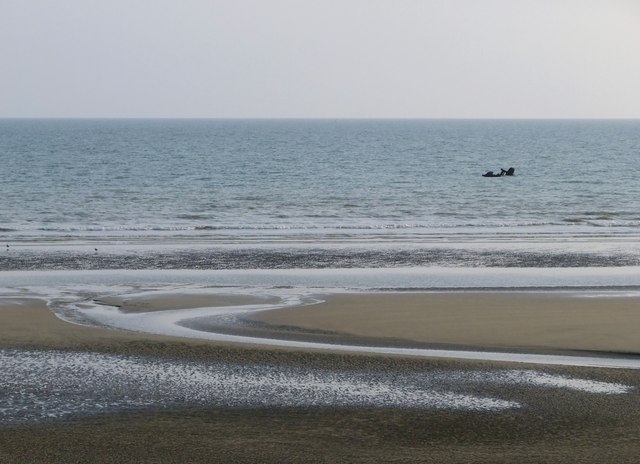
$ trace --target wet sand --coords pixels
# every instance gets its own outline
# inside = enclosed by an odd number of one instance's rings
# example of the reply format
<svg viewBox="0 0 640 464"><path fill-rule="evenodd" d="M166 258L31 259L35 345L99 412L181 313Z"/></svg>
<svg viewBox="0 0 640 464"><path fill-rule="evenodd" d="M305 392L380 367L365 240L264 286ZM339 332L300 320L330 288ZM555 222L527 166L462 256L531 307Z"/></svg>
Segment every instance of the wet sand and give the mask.
<svg viewBox="0 0 640 464"><path fill-rule="evenodd" d="M594 395L559 389L545 389L528 386L509 387L508 396L526 405L522 409L492 412L371 408L299 408L235 409L203 408L123 413L37 425L0 428L0 462L439 462L636 462L640 446L640 379L637 371L586 368L546 367L544 371L636 386L628 395ZM359 337L405 339L417 342L562 350L637 351L637 341L625 337L637 326L632 302L622 299L576 300L591 308L589 315L556 295L524 297L518 316L501 320L516 295L487 294L485 310L465 308L470 301L479 309L484 301L479 295L392 294L386 295L335 295L325 304L293 310L285 309L258 315L262 322L324 331L339 330L343 337L354 334ZM454 369L487 370L514 367L500 363L421 359L299 351L287 349L227 345L217 342L183 339L78 326L58 320L41 301L33 299L0 300L0 347L13 347L136 354L174 359L219 361L382 372L392 376L401 372L449 371ZM602 328L599 338L589 343L567 329L573 321L583 334ZM555 315L556 337L540 338L550 323L549 315ZM478 392L489 395L501 390L499 386L478 385ZM536 329L530 337L514 336L529 324ZM389 319L388 308L401 312ZM445 308L457 313L446 318ZM425 305L434 312L425 315ZM498 303L510 296L511 302Z"/></svg>

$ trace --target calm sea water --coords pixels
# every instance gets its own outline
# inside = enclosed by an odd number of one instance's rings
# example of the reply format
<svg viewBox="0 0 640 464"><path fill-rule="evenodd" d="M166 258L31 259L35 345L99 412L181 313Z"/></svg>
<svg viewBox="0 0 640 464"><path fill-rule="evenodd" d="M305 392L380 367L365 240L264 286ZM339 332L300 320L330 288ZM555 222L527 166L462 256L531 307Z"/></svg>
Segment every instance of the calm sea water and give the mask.
<svg viewBox="0 0 640 464"><path fill-rule="evenodd" d="M251 120L0 120L0 238L11 246L0 262L3 269L112 267L143 268L349 267L439 264L490 265L636 265L640 232L640 121ZM522 244L506 258L487 251L486 243ZM484 178L481 173L515 167L514 177ZM109 251L87 263L83 246Z"/></svg>

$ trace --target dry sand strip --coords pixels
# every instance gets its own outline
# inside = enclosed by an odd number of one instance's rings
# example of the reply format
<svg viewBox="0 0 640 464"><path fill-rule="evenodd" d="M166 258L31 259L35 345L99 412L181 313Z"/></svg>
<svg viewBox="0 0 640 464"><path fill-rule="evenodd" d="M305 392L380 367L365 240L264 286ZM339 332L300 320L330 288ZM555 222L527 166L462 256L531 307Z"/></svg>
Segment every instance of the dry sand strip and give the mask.
<svg viewBox="0 0 640 464"><path fill-rule="evenodd" d="M326 302L301 308L285 308L251 314L251 319L274 326L340 333L350 337L374 338L381 340L397 340L439 346L468 347L487 350L494 349L537 352L574 351L631 354L640 354L640 296L591 296L587 293L535 292L438 292L434 293L398 293L342 294L328 296Z"/></svg>

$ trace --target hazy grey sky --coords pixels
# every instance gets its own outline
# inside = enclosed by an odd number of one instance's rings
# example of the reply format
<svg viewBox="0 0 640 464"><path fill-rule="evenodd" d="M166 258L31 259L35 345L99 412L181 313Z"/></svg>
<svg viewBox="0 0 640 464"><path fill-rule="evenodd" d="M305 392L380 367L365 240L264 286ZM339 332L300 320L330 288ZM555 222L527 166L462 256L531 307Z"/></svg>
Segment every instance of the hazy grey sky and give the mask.
<svg viewBox="0 0 640 464"><path fill-rule="evenodd" d="M640 0L0 0L0 117L463 117L533 117L640 118Z"/></svg>

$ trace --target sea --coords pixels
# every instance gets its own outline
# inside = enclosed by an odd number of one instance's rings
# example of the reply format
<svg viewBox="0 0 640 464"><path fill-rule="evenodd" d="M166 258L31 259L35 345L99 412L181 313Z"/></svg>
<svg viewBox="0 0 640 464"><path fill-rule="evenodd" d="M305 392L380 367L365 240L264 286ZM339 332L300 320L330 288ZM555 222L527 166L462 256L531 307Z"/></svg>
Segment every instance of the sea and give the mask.
<svg viewBox="0 0 640 464"><path fill-rule="evenodd" d="M0 124L0 271L67 270L208 270L470 268L565 268L624 267L640 265L640 120L381 120L59 119L1 119ZM513 166L515 176L482 177L487 171L500 172Z"/></svg>

